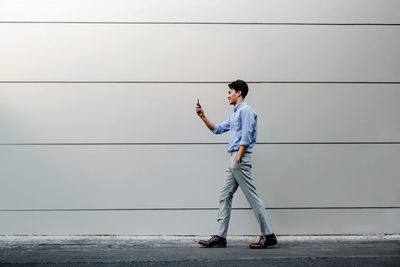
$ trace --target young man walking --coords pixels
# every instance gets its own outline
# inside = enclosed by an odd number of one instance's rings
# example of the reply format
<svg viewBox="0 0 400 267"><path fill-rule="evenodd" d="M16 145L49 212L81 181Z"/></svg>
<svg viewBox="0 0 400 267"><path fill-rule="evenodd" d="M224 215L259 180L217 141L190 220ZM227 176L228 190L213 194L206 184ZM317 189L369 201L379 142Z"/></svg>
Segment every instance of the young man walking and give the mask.
<svg viewBox="0 0 400 267"><path fill-rule="evenodd" d="M277 244L277 239L271 228L263 203L256 191L255 185L251 175L252 160L251 157L253 148L256 142L257 130L257 115L254 111L244 100L248 92L248 84L240 79L228 84L229 88L228 95L229 104L234 106L234 111L227 120L218 125L213 124L204 114L204 112L198 100L196 108L196 112L210 130L215 134L221 134L230 130L228 150L228 162L227 175L223 186L220 192L220 197L219 210L217 218L217 227L216 234L212 236L209 240L200 240L199 244L206 247L226 247L227 243L226 239L230 219L232 200L233 196L239 185L250 204L260 225L262 235L257 243L251 243L249 248L265 248Z"/></svg>

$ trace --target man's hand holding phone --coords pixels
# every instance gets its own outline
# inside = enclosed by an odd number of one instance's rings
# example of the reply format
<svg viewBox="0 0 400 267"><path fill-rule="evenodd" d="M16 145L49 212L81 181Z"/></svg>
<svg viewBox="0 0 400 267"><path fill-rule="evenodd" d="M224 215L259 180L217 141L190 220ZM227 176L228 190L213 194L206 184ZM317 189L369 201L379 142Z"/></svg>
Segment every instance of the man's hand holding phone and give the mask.
<svg viewBox="0 0 400 267"><path fill-rule="evenodd" d="M213 123L204 115L204 111L201 106L199 102L199 99L197 99L196 112L198 115L204 122L208 128L212 131L213 131L215 127L214 123Z"/></svg>
<svg viewBox="0 0 400 267"><path fill-rule="evenodd" d="M201 106L199 102L199 99L197 99L196 112L200 118L204 117L204 111Z"/></svg>

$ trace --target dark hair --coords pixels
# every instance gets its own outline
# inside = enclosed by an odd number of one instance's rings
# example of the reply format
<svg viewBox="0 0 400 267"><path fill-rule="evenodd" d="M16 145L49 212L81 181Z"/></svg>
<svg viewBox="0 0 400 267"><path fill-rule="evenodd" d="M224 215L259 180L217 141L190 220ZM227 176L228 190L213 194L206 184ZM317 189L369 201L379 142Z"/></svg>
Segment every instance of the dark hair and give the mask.
<svg viewBox="0 0 400 267"><path fill-rule="evenodd" d="M237 92L241 90L243 99L245 98L248 93L248 86L246 82L242 80L237 80L233 82L228 84L229 88L233 89Z"/></svg>

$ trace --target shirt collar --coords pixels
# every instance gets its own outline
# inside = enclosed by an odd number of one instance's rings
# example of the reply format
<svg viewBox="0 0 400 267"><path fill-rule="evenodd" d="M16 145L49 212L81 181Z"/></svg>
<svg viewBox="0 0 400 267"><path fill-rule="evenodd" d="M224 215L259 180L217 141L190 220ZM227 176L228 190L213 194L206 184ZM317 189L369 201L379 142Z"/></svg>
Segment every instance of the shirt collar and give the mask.
<svg viewBox="0 0 400 267"><path fill-rule="evenodd" d="M247 104L246 102L242 102L240 103L235 106L234 107L234 112L236 112L239 107L244 105L248 105Z"/></svg>

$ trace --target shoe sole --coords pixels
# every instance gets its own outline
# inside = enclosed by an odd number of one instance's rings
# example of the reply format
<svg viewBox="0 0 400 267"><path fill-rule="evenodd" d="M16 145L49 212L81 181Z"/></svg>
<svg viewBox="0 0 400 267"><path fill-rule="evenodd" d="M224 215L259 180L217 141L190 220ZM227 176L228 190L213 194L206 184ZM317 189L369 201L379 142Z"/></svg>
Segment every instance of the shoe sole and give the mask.
<svg viewBox="0 0 400 267"><path fill-rule="evenodd" d="M225 244L220 244L212 246L211 246L204 244L198 243L204 247L209 248L215 248L213 247L222 248L226 248L227 245Z"/></svg>
<svg viewBox="0 0 400 267"><path fill-rule="evenodd" d="M273 246L276 247L277 247L278 244L274 244L272 245L264 246L260 247L262 246L258 247L255 247L249 246L249 248L254 249L266 249Z"/></svg>

